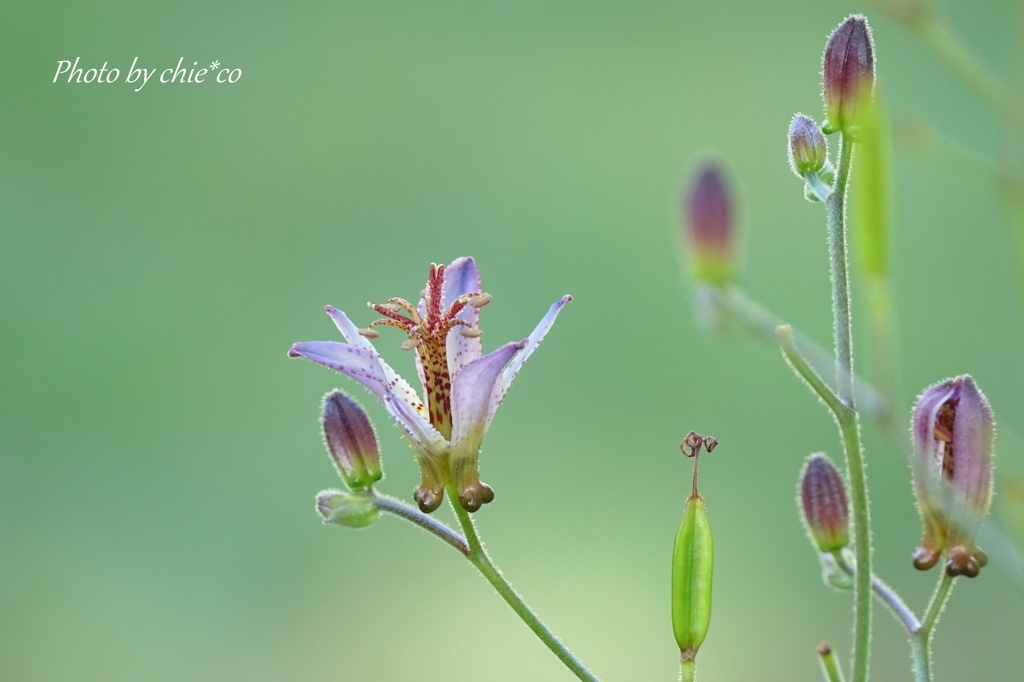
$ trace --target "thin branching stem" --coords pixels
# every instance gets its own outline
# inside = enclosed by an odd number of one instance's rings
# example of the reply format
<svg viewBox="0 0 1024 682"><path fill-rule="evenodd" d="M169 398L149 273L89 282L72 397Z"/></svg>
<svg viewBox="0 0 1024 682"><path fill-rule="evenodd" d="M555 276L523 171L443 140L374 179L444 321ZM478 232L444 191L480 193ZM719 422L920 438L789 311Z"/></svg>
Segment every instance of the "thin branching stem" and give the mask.
<svg viewBox="0 0 1024 682"><path fill-rule="evenodd" d="M931 682L931 641L935 626L949 596L955 579L949 575L943 570L919 628L914 634L911 641L915 678L916 682Z"/></svg>
<svg viewBox="0 0 1024 682"><path fill-rule="evenodd" d="M493 563L484 548L471 517L457 501L457 494L453 488L449 488L448 496L457 517L467 538L470 550L467 557L516 613L526 624L576 677L584 682L600 682L600 680L583 665L529 607Z"/></svg>
<svg viewBox="0 0 1024 682"><path fill-rule="evenodd" d="M872 589L881 602L885 604L911 635L917 632L921 626L912 610L908 607L894 590L873 574L871 578ZM852 577L856 574L856 569L847 562L840 551L833 554L837 563L842 570Z"/></svg>
<svg viewBox="0 0 1024 682"><path fill-rule="evenodd" d="M838 156L838 168L835 187L826 204L829 234L838 398L844 409L840 414L839 425L846 454L855 532L855 553L858 569L855 579L853 682L865 682L867 678L871 622L871 550L867 484L860 440L859 425L853 390L853 364L846 225L846 196L852 161L853 143L845 132L841 132Z"/></svg>
<svg viewBox="0 0 1024 682"><path fill-rule="evenodd" d="M465 534L465 538L445 524L398 499L374 492L373 501L377 508L410 521L443 540L462 554L473 564L526 624L563 663L583 682L601 682L598 678L583 665L547 627L522 599L491 560L483 546L471 517L457 502L452 502L452 507ZM458 500L454 488L448 488L449 500Z"/></svg>
<svg viewBox="0 0 1024 682"><path fill-rule="evenodd" d="M403 518L417 525L443 540L465 556L469 556L469 546L466 540L454 530L445 524L396 498L385 495L374 493L373 502L376 507L381 510Z"/></svg>

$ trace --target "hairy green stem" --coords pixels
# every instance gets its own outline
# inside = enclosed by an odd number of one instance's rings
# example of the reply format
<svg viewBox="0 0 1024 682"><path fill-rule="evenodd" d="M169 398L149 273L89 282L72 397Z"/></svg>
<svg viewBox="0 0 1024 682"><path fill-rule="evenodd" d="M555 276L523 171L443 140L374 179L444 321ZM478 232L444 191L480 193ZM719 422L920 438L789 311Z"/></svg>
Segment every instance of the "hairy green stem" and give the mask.
<svg viewBox="0 0 1024 682"><path fill-rule="evenodd" d="M916 682L931 682L931 640L934 628L949 596L955 579L942 570L942 574L928 606L920 627L914 634L911 641L914 673Z"/></svg>
<svg viewBox="0 0 1024 682"><path fill-rule="evenodd" d="M373 492L373 503L379 509L405 519L419 526L443 540L468 558L470 550L466 540L455 531L443 523L398 499Z"/></svg>
<svg viewBox="0 0 1024 682"><path fill-rule="evenodd" d="M492 562L484 548L470 516L456 501L452 506L465 534L464 538L444 523L395 498L373 492L374 505L379 509L410 521L443 540L462 554L476 567L523 621L576 676L585 682L600 682L561 642L532 611ZM448 492L449 500L457 500L456 491L450 488Z"/></svg>
<svg viewBox="0 0 1024 682"><path fill-rule="evenodd" d="M835 652L827 642L824 642L818 646L817 651L821 661L827 682L843 682L843 676Z"/></svg>
<svg viewBox="0 0 1024 682"><path fill-rule="evenodd" d="M449 486L448 496L456 515L468 541L469 551L467 557L516 613L526 624L576 677L585 682L600 682L600 680L583 665L547 627L522 599L490 559L479 538L473 520L457 501L456 491Z"/></svg>
<svg viewBox="0 0 1024 682"><path fill-rule="evenodd" d="M726 285L717 292L722 310L741 324L752 334L773 344L779 342L776 336L778 327L783 324L777 316L752 299L741 289L733 285ZM880 422L887 426L892 420L892 409L880 392L867 382L855 376L854 381L855 398L859 409L867 416ZM794 330L795 345L816 371L821 372L833 366L835 361L832 355L804 335ZM906 434L901 429L901 437Z"/></svg>
<svg viewBox="0 0 1024 682"><path fill-rule="evenodd" d="M881 602L885 604L906 629L912 635L920 628L920 624L912 610L902 600L896 592L876 576L872 574L871 579L872 589ZM845 572L852 577L856 575L856 569L847 562L840 551L832 553L839 567Z"/></svg>
<svg viewBox="0 0 1024 682"><path fill-rule="evenodd" d="M853 144L847 133L841 131L837 163L838 167L835 187L826 204L829 233L837 382L839 399L844 409L839 412L838 419L846 456L855 529L855 554L858 570L855 580L854 638L852 682L865 682L867 678L869 653L871 621L871 551L867 485L860 440L859 423L853 390L853 365L846 226L846 196L852 162Z"/></svg>

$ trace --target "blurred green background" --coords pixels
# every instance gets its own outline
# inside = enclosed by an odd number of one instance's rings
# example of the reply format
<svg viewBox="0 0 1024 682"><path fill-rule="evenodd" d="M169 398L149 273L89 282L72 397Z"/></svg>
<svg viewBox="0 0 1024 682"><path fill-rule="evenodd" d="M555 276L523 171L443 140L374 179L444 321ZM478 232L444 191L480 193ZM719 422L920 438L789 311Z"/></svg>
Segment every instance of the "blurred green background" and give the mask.
<svg viewBox="0 0 1024 682"><path fill-rule="evenodd" d="M382 438L386 492L410 499L418 468L384 410L347 378L285 356L293 341L340 338L321 307L332 303L366 325L365 301L417 295L431 262L475 255L494 301L484 312L485 348L525 336L559 294L576 297L512 389L485 443L481 471L498 495L476 518L494 558L537 611L603 680L675 680L678 660L669 622L669 557L691 470L677 446L690 428L721 439L700 470L717 544L714 615L699 665L701 680L818 680L814 645L827 638L849 663L851 595L825 588L794 504L797 472L806 454L822 449L841 459L835 426L774 350L738 333L715 338L696 325L677 239L678 195L696 160L713 149L726 159L737 187L747 290L811 337L828 344L831 328L823 211L805 201L785 162L785 130L796 110L820 118L819 59L829 31L849 12L866 10L874 28L880 85L892 116L918 115L982 156L997 157L1005 145L1000 120L897 23L858 2L383 2L205 3L6 3L0 10L0 633L0 679L13 681L570 680L570 675L467 564L439 541L392 517L361 531L322 526L312 507L314 493L340 484L322 448L317 424L319 396L336 385L363 398ZM953 373L973 373L1003 426L1024 433L1022 308L997 192L987 180L895 147L894 264L906 415L916 391ZM1024 663L1024 590L992 566L957 587L936 636L936 679L1019 680ZM909 566L920 533L905 462L877 428L866 427L877 570L921 611L936 578ZM53 85L58 59L126 69L135 56L149 68L217 60L244 73L235 85ZM1016 11L1011 2L947 4L950 19L996 73L1008 72ZM878 609L872 662L876 680L909 679L909 653L895 619ZM1002 438L996 476L1024 472L1024 452ZM377 346L410 377L412 360L386 328ZM859 348L866 348L864 324L854 320Z"/></svg>

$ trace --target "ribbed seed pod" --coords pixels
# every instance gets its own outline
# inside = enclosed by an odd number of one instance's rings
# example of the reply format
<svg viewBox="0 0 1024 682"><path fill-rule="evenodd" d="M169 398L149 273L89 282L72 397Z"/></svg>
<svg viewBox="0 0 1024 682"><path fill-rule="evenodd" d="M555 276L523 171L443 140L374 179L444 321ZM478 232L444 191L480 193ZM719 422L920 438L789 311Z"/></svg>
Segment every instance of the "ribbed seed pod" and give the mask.
<svg viewBox="0 0 1024 682"><path fill-rule="evenodd" d="M710 621L713 565L713 543L711 530L702 496L694 494L689 497L674 546L672 575L672 614L674 634L680 650L684 681L693 679L695 656L707 633Z"/></svg>

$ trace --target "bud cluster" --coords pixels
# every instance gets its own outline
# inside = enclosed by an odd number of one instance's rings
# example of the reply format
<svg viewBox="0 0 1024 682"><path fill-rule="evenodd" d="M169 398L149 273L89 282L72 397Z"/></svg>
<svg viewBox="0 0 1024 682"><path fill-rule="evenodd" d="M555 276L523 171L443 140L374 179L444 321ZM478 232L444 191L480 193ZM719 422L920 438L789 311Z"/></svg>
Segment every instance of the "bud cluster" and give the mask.
<svg viewBox="0 0 1024 682"><path fill-rule="evenodd" d="M874 88L874 53L869 26L864 16L854 15L847 18L830 36L823 58L823 96L826 121L820 126L810 117L799 113L792 118L789 130L787 152L791 168L796 175L806 181L805 196L811 201L826 201L833 191L834 171L828 159L828 148L825 134L840 132L854 136L859 111L871 101Z"/></svg>

